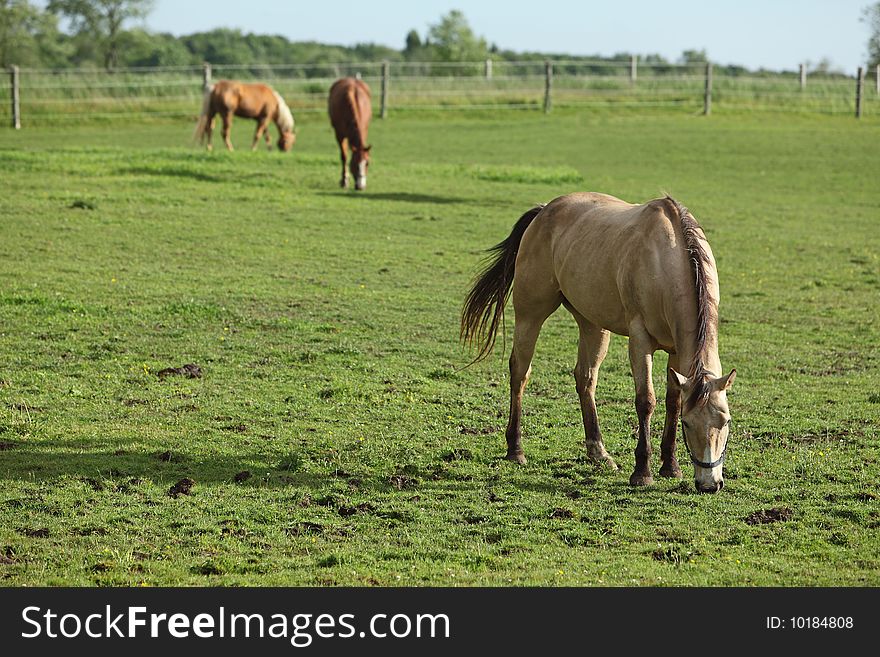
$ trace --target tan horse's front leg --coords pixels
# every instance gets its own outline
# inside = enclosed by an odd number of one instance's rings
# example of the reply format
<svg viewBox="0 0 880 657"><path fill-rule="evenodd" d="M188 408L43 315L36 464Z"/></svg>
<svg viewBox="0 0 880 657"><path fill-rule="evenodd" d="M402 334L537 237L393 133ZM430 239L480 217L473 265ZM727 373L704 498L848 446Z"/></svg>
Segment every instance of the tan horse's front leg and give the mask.
<svg viewBox="0 0 880 657"><path fill-rule="evenodd" d="M252 151L256 150L261 136L265 134L267 146L269 145L270 138L267 130L269 121L268 117L263 119L257 119L257 127L254 136L251 149Z"/></svg>
<svg viewBox="0 0 880 657"><path fill-rule="evenodd" d="M673 376L671 369L679 370L679 361L677 355L670 354L667 366L667 384L665 402L666 417L661 442L661 462L660 475L664 477L681 478L682 472L676 458L676 447L677 429L681 408L681 392L679 386L671 384L670 380Z"/></svg>
<svg viewBox="0 0 880 657"><path fill-rule="evenodd" d="M225 145L229 151L234 151L230 138L231 126L233 116L232 112L225 112L222 116L223 124L222 133Z"/></svg>
<svg viewBox="0 0 880 657"><path fill-rule="evenodd" d="M651 376L653 354L655 349L654 342L640 322L633 322L630 326L629 355L636 391L635 403L638 419L638 441L635 453L635 467L630 479L630 484L634 486L647 486L653 483L650 465L651 450L650 433L650 422L656 403Z"/></svg>

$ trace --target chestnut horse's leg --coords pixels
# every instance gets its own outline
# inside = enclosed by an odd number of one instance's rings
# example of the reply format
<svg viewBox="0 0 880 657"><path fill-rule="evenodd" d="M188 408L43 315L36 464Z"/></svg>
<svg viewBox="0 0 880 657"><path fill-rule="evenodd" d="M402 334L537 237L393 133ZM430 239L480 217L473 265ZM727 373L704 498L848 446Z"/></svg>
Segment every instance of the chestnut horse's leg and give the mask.
<svg viewBox="0 0 880 657"><path fill-rule="evenodd" d="M679 370L679 360L676 354L670 354L667 366L667 383L665 403L666 414L661 443L661 462L660 475L664 477L682 478L682 473L676 458L676 447L677 427L681 409L681 393L679 387L669 382L673 375L669 368Z"/></svg>
<svg viewBox="0 0 880 657"><path fill-rule="evenodd" d="M340 181L340 185L343 189L348 187L348 172L346 166L347 155L346 150L346 139L337 137L340 149L342 168L342 176Z"/></svg>
<svg viewBox="0 0 880 657"><path fill-rule="evenodd" d="M617 466L613 459L607 452L604 446L599 427L595 399L595 393L599 369L607 353L611 333L589 322L573 309L569 308L578 323L579 329L578 359L574 374L581 407L585 432L585 445L588 459L597 464L606 464L616 471Z"/></svg>
<svg viewBox="0 0 880 657"><path fill-rule="evenodd" d="M230 134L233 112L227 111L222 113L223 126L222 131L223 138L227 148L230 151L234 150L230 138Z"/></svg>
<svg viewBox="0 0 880 657"><path fill-rule="evenodd" d="M655 348L654 342L639 319L630 323L629 332L629 355L636 392L635 404L638 418L638 441L635 453L635 468L629 483L634 486L645 486L653 483L650 466L651 447L650 438L650 422L656 403L651 376L653 355Z"/></svg>

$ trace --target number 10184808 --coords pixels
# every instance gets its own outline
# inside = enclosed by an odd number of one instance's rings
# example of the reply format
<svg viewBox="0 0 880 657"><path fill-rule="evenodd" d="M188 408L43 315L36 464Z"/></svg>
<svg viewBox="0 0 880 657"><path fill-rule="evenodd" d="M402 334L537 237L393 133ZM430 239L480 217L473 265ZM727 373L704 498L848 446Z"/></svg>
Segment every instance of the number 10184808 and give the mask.
<svg viewBox="0 0 880 657"><path fill-rule="evenodd" d="M854 626L853 618L848 616L794 616L786 618L774 616L768 616L766 619L766 629L792 629L799 630L832 629L852 629Z"/></svg>

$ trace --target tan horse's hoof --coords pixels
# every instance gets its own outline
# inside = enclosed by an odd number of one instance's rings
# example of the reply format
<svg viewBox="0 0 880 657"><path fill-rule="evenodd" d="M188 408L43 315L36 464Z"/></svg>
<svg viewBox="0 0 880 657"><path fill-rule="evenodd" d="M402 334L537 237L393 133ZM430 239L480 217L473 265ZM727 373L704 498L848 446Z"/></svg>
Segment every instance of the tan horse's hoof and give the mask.
<svg viewBox="0 0 880 657"><path fill-rule="evenodd" d="M525 455L521 452L517 453L508 453L505 458L507 460L515 462L521 465L525 465L527 462Z"/></svg>
<svg viewBox="0 0 880 657"><path fill-rule="evenodd" d="M649 486L653 484L653 477L649 474L637 473L633 473L630 478L629 482L631 486L635 486L640 487Z"/></svg>
<svg viewBox="0 0 880 657"><path fill-rule="evenodd" d="M606 454L607 455L595 456L588 456L589 462L598 467L607 467L611 470L616 472L619 468L611 456Z"/></svg>

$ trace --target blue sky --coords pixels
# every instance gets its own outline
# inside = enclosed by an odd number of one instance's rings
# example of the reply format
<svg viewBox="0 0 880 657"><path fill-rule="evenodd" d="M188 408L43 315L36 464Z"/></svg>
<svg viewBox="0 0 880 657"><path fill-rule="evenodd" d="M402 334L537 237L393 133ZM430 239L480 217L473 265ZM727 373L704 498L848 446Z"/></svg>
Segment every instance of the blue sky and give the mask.
<svg viewBox="0 0 880 657"><path fill-rule="evenodd" d="M428 27L453 8L463 11L475 33L504 49L607 56L619 52L658 53L673 61L686 49L705 49L712 61L722 64L740 64L750 68L795 69L801 61L816 63L827 57L835 68L851 73L867 59L868 27L860 20L862 9L877 0L565 0L361 0L155 0L154 9L146 20L147 29L179 35L221 27L237 28L247 32L284 35L292 40L309 40L346 45L367 41L402 49L406 33L415 28L424 37Z"/></svg>

